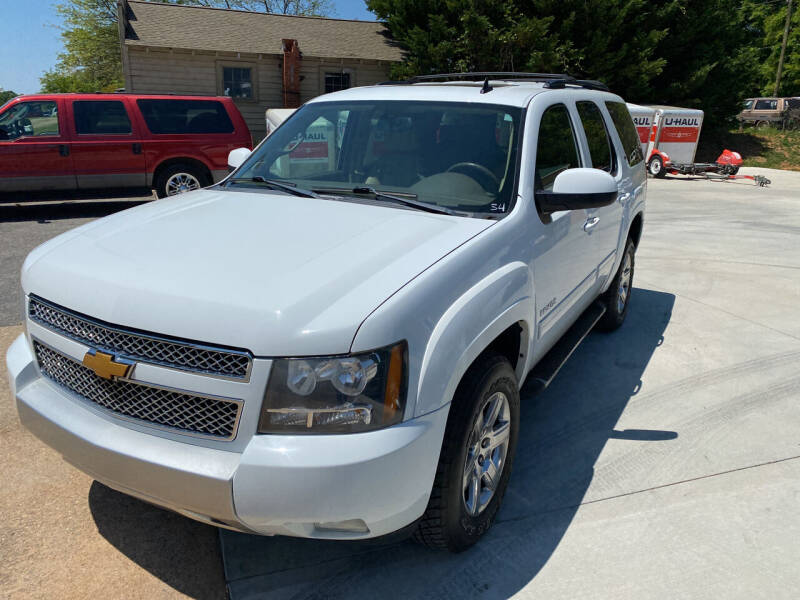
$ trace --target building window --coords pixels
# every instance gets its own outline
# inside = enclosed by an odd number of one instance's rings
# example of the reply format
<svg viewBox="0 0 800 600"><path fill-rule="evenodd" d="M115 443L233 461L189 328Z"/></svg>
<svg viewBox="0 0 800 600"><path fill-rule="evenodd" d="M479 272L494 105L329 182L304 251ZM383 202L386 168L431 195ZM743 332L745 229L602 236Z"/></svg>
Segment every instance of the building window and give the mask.
<svg viewBox="0 0 800 600"><path fill-rule="evenodd" d="M224 95L235 98L253 99L254 95L253 92L252 69L248 67L232 67L224 66L222 70L223 72L223 91Z"/></svg>
<svg viewBox="0 0 800 600"><path fill-rule="evenodd" d="M325 72L325 93L329 93L350 88L351 86L351 77L349 72L337 72L331 73Z"/></svg>

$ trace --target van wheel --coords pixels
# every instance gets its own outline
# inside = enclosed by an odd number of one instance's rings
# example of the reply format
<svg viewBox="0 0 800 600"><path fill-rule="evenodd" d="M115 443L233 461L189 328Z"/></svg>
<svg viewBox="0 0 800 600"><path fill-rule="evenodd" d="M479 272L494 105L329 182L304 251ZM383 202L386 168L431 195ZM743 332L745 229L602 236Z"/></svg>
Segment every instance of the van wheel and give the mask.
<svg viewBox="0 0 800 600"><path fill-rule="evenodd" d="M210 184L206 175L197 167L186 164L174 164L161 171L157 177L155 183L155 189L158 197L161 198L199 189Z"/></svg>
<svg viewBox="0 0 800 600"><path fill-rule="evenodd" d="M428 506L414 534L415 540L428 546L459 552L471 547L490 527L499 508L509 480L518 437L519 421L519 393L515 372L506 358L495 353L478 359L470 368L459 385L451 405L439 462Z"/></svg>
<svg viewBox="0 0 800 600"><path fill-rule="evenodd" d="M657 178L663 178L666 174L664 167L663 161L661 157L657 155L654 155L648 164L648 170L651 175Z"/></svg>
<svg viewBox="0 0 800 600"><path fill-rule="evenodd" d="M631 295L634 271L635 255L635 246L632 240L628 237L623 257L618 270L607 291L599 299L605 307L606 311L602 318L597 322L596 328L601 331L612 331L620 327L623 323L627 313Z"/></svg>

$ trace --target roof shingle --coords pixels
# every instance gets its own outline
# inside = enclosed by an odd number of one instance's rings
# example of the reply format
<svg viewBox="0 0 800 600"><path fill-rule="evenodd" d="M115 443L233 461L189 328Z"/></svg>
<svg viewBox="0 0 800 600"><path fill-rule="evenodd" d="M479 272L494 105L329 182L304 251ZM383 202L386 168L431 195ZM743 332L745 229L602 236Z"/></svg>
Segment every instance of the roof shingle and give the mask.
<svg viewBox="0 0 800 600"><path fill-rule="evenodd" d="M303 55L311 57L364 59L394 61L402 60L402 51L389 37L384 26L377 22L345 20L272 14L127 0L129 8L125 44L133 46L147 46L211 51L280 54L282 50L282 39L297 39Z"/></svg>

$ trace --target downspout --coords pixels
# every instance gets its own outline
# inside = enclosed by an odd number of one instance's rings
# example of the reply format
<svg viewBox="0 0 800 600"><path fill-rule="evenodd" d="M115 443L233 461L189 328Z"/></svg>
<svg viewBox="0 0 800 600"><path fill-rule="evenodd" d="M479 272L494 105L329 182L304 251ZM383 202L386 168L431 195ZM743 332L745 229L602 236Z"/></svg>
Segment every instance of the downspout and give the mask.
<svg viewBox="0 0 800 600"><path fill-rule="evenodd" d="M300 72L302 59L297 40L293 39L282 39L283 61L283 79L282 83L283 95L283 108L296 108L300 106Z"/></svg>

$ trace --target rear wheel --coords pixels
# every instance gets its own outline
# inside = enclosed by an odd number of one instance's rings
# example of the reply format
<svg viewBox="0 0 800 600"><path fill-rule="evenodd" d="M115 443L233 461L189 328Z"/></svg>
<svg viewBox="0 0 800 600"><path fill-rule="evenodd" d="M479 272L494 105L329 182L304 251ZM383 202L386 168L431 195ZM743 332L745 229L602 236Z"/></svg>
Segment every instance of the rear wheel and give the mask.
<svg viewBox="0 0 800 600"><path fill-rule="evenodd" d="M517 442L519 422L519 393L515 374L508 360L500 355L492 354L478 359L465 375L452 402L439 462L429 503L414 535L416 540L429 546L459 552L471 547L490 527L498 510L508 483Z"/></svg>
<svg viewBox="0 0 800 600"><path fill-rule="evenodd" d="M628 238L620 266L609 288L600 298L607 311L597 324L597 329L601 331L612 331L620 327L625 320L631 296L635 261L635 246L632 240Z"/></svg>
<svg viewBox="0 0 800 600"><path fill-rule="evenodd" d="M658 155L654 155L651 159L648 164L648 170L650 174L654 177L658 178L662 178L667 174L664 168L663 159Z"/></svg>
<svg viewBox="0 0 800 600"><path fill-rule="evenodd" d="M198 167L188 164L174 164L162 170L156 178L155 185L157 196L161 198L199 189L210 184L207 175Z"/></svg>

